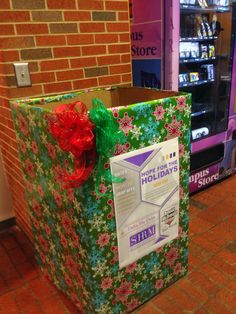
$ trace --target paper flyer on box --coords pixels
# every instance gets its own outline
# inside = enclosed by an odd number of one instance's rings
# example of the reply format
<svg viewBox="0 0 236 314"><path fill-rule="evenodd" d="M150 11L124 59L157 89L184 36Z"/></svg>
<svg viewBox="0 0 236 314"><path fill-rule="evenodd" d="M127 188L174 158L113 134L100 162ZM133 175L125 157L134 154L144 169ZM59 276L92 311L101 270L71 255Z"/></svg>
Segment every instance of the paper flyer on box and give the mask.
<svg viewBox="0 0 236 314"><path fill-rule="evenodd" d="M179 160L178 137L170 140L124 154L110 158L110 162L112 175L124 178L124 182L120 183L113 183L113 189L117 230L119 261L120 268L124 267L162 246L178 236L179 212Z"/></svg>

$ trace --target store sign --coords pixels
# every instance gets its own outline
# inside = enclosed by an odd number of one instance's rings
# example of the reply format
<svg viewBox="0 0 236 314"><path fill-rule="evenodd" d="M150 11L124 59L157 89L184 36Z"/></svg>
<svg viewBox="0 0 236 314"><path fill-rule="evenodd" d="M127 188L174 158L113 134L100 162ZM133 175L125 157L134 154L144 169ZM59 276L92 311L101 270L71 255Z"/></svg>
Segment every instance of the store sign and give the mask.
<svg viewBox="0 0 236 314"><path fill-rule="evenodd" d="M195 172L193 172L190 176L189 184L190 188L190 193L192 193L196 191L205 187L206 187L219 179L219 164L216 164L214 165L199 171Z"/></svg>
<svg viewBox="0 0 236 314"><path fill-rule="evenodd" d="M151 22L147 24L143 24L131 25L131 51L133 60L154 59L161 59L161 22L159 21Z"/></svg>
<svg viewBox="0 0 236 314"><path fill-rule="evenodd" d="M126 266L169 242L178 236L179 206L179 160L178 137L170 140L114 157L110 159L111 169L112 175L124 178L124 183L113 183L113 188L116 220L119 258L119 264L120 268Z"/></svg>

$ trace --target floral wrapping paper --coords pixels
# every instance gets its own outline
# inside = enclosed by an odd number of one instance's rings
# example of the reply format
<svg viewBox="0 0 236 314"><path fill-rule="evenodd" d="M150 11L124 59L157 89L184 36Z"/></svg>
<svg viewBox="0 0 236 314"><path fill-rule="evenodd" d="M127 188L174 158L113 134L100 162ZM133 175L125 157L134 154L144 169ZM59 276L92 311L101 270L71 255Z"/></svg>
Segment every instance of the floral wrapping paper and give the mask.
<svg viewBox="0 0 236 314"><path fill-rule="evenodd" d="M128 313L176 281L187 273L188 261L188 192L190 145L190 129L191 95L182 93L177 96L120 107L111 108L114 120L124 132L127 140L125 144L116 146L115 155L121 154L157 143L178 136L179 140L180 166L180 202L179 237L155 251L138 260L125 268L119 270L117 240L112 187L101 180L99 187L100 195L95 194L95 181L93 176L80 188L66 189L61 186L59 178L61 169L71 169L73 164L73 156L61 150L48 130L48 114L51 110L36 105L73 98L78 96L78 92L66 95L15 101L11 103L12 112L16 131L20 158L25 179L26 191L38 264L49 279L72 300L81 313ZM104 159L104 167L109 168L109 161Z"/></svg>

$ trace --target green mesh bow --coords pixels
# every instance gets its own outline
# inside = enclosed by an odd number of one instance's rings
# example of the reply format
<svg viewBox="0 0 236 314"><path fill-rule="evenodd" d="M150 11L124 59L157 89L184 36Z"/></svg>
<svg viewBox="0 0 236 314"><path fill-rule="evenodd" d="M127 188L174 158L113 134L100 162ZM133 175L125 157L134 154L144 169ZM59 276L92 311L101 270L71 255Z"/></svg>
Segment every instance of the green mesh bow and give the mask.
<svg viewBox="0 0 236 314"><path fill-rule="evenodd" d="M97 171L97 182L96 187L97 193L100 179L104 178L104 180L110 183L113 182L123 182L125 179L112 176L110 171L104 168L104 162L109 158L114 156L115 147L117 143L124 144L126 141L123 131L119 130L119 126L113 121L112 113L108 110L101 100L97 98L92 100L92 108L89 113L91 121L93 122L95 126L94 133L96 137L96 151L98 156Z"/></svg>

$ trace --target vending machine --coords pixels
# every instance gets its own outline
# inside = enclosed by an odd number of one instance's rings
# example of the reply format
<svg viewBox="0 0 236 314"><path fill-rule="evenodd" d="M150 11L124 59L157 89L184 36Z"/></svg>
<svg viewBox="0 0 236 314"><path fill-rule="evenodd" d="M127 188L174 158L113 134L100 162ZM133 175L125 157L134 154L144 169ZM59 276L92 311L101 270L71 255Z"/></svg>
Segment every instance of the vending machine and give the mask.
<svg viewBox="0 0 236 314"><path fill-rule="evenodd" d="M233 151L231 146L231 153L229 148L233 142L236 131L234 128L235 117L231 117L234 110L232 110L234 99L235 89L235 81L233 85L232 76L234 49L235 17L235 4L227 0L179 0L180 21L179 40L179 69L178 82L179 90L191 92L192 96L191 132L191 162L190 191L194 192L210 184L231 173L235 170L235 163L233 160Z"/></svg>
<svg viewBox="0 0 236 314"><path fill-rule="evenodd" d="M235 96L236 74L236 47L235 43L236 21L236 1L222 0L167 0L163 1L156 1L152 5L153 12L160 12L159 34L155 29L151 30L159 37L160 47L158 78L160 87L150 84L145 86L184 91L192 93L191 134L191 171L189 188L191 193L195 192L236 171L236 100ZM134 85L141 85L145 83L141 81L137 82L136 58L133 54L133 65ZM133 0L133 15L138 10L139 3L145 1ZM133 16L133 23L131 20L131 34L138 20ZM157 73L154 63L150 72ZM148 73L143 65L142 71ZM146 18L144 26L149 23ZM139 15L144 15L139 9ZM145 46L151 46L150 42ZM132 45L134 43L131 35Z"/></svg>

